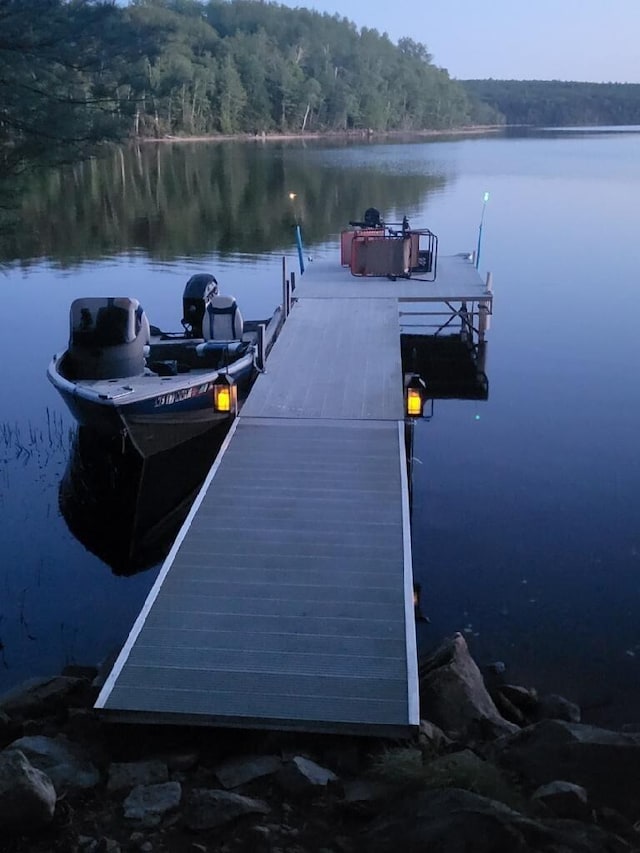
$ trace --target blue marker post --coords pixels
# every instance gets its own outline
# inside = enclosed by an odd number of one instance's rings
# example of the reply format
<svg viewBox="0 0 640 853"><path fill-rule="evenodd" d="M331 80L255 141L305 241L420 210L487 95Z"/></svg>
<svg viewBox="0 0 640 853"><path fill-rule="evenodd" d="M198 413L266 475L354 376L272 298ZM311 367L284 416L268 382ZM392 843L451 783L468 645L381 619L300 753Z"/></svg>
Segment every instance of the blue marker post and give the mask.
<svg viewBox="0 0 640 853"><path fill-rule="evenodd" d="M485 192L484 194L482 211L481 216L479 227L478 240L476 253L475 266L477 270L479 268L479 264L481 251L481 247L483 224L486 207L487 203L489 199L489 192Z"/></svg>
<svg viewBox="0 0 640 853"><path fill-rule="evenodd" d="M298 252L299 260L300 271L301 275L304 273L305 269L303 253L303 248L301 230L299 224L296 224L296 240Z"/></svg>
<svg viewBox="0 0 640 853"><path fill-rule="evenodd" d="M300 274L302 275L305 269L302 239L301 229L299 224L297 215L295 209L295 205L296 193L290 192L289 195L289 199L291 200L294 212L296 241L299 260Z"/></svg>

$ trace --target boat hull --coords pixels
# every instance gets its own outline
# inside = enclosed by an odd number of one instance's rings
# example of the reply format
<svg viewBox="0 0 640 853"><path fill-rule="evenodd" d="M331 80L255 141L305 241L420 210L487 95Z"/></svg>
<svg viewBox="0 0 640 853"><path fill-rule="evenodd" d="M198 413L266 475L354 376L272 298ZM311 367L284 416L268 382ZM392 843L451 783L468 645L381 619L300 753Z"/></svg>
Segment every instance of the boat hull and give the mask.
<svg viewBox="0 0 640 853"><path fill-rule="evenodd" d="M236 388L238 407L242 404L258 371L256 362L262 364L278 335L282 319L280 307L267 321L245 321L241 338L230 340L210 340L174 333L164 333L148 325L138 321L138 301L122 298L105 300L89 298L74 302L70 349L53 357L46 374L59 393L78 424L104 435L128 436L140 454L146 456L165 451L214 427L232 421L237 411L221 412L214 408L214 386L221 376L231 381ZM102 311L115 313L106 329L114 340L106 344L96 333ZM122 313L131 326L132 342L122 343L123 330L118 326ZM90 328L91 340L88 344L82 336L88 333L83 325L96 315ZM143 346L144 328L149 332L148 343ZM131 374L122 375L131 367Z"/></svg>
<svg viewBox="0 0 640 853"><path fill-rule="evenodd" d="M128 436L140 454L145 457L168 450L205 432L213 426L234 420L235 412L218 412L214 407L214 384L220 373L214 370L200 375L188 374L184 377L131 377L115 382L75 383L64 378L60 370L65 360L64 355L54 358L49 367L48 374L77 423L105 435L123 434ZM228 373L237 385L239 404L244 398L256 373L251 355L229 367Z"/></svg>

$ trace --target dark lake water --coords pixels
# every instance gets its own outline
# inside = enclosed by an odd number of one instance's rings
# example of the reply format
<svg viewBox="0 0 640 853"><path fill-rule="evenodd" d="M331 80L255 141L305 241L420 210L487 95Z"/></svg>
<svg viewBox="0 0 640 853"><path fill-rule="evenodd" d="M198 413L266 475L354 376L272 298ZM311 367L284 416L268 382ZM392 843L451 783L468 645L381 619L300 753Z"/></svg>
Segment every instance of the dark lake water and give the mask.
<svg viewBox="0 0 640 853"><path fill-rule="evenodd" d="M480 270L493 272L495 301L487 355L488 401L436 400L433 419L419 423L415 431L414 564L431 624L418 629L425 650L452 631L463 630L479 663L502 659L514 679L566 694L586 706L589 719L614 723L640 721L640 396L637 333L640 310L640 132L601 129L386 144L218 144L150 146L35 179L20 202L18 232L1 240L0 286L3 300L0 346L5 369L0 417L0 692L29 676L57 673L66 662L98 662L122 643L152 584L181 512L161 524L175 499L187 503L200 475L194 457L206 468L210 446L173 460L159 459L145 469L83 439L44 375L49 358L66 343L69 303L78 295L119 294L139 297L153 323L168 329L179 325L183 284L194 271L210 271L237 298L246 317L265 317L279 300L282 253L294 260L292 223L299 218L308 248L337 241L340 230L372 204L389 220L408 215L412 225L433 229L445 255L475 249L484 193L488 190Z"/></svg>

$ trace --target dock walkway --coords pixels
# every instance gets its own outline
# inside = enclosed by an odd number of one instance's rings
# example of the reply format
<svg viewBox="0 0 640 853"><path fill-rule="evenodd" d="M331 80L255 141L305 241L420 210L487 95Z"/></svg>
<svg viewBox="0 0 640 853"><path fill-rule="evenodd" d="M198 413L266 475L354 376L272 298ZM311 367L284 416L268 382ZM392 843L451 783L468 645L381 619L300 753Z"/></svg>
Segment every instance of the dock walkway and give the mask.
<svg viewBox="0 0 640 853"><path fill-rule="evenodd" d="M115 720L398 736L408 734L419 722L418 693L400 337L400 303L407 301L478 299L487 293L471 264L453 259L451 278L437 283L357 279L330 262L313 263L296 288L294 305L268 360L266 372L258 377L178 537L95 705Z"/></svg>

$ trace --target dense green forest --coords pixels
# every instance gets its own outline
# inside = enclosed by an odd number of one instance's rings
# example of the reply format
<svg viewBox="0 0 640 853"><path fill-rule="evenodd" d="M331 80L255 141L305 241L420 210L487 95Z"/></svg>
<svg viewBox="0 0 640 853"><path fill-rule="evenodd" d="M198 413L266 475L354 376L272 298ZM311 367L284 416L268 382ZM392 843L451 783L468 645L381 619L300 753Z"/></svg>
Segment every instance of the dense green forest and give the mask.
<svg viewBox="0 0 640 853"><path fill-rule="evenodd" d="M461 80L471 99L479 101L502 115L507 124L541 126L640 125L640 85L632 84L543 81L491 80Z"/></svg>
<svg viewBox="0 0 640 853"><path fill-rule="evenodd" d="M0 0L0 181L16 175L30 165L74 161L90 153L102 141L174 136L290 134L340 132L416 131L498 123L544 125L640 123L640 86L529 81L453 81L445 70L434 65L426 46L406 37L395 44L384 34L357 26L345 18L258 0L133 0L126 6L107 0Z"/></svg>
<svg viewBox="0 0 640 853"><path fill-rule="evenodd" d="M134 0L126 7L105 0L0 0L0 143L5 173L16 170L25 159L43 158L53 163L64 154L70 159L99 139L175 135L254 134L371 130L377 131L456 127L473 120L473 108L462 86L433 64L426 47L406 37L396 45L375 30L358 28L344 18L253 0Z"/></svg>

